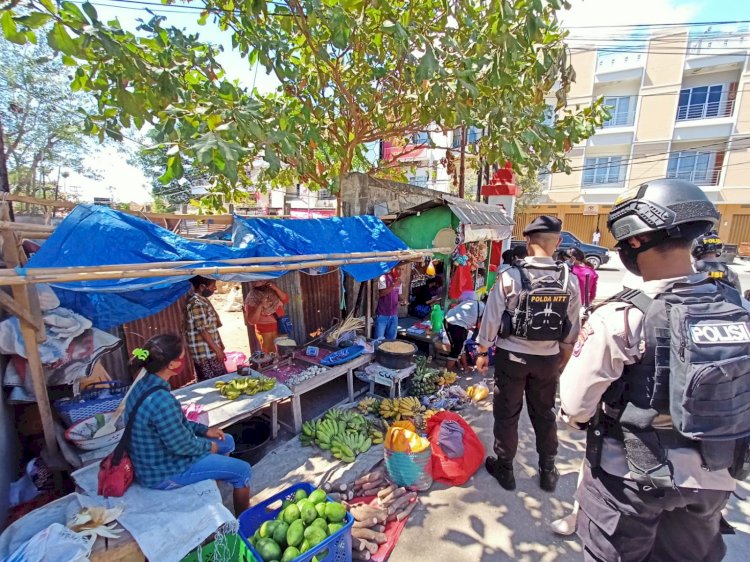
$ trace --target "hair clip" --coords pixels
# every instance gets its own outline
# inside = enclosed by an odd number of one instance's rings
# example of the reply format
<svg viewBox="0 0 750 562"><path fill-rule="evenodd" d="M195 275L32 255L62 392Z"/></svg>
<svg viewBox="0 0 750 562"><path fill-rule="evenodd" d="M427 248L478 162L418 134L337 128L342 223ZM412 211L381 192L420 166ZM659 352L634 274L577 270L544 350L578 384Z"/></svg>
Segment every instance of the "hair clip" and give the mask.
<svg viewBox="0 0 750 562"><path fill-rule="evenodd" d="M149 357L150 354L148 350L140 348L135 348L132 353L133 356L138 359L142 361L146 361Z"/></svg>

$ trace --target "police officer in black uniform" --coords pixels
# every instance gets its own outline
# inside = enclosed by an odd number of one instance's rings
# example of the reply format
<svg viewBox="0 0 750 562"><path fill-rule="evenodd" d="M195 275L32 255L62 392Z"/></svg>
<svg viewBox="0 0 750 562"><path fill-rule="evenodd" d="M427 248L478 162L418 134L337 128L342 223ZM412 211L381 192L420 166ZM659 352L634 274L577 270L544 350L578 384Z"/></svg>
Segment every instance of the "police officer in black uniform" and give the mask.
<svg viewBox="0 0 750 562"><path fill-rule="evenodd" d="M585 560L601 562L693 562L721 561L726 551L720 532L721 512L735 486L732 456L742 449L734 441L711 443L685 437L683 402L671 398L686 391L679 386L695 359L698 366L709 364L699 359L701 353L722 357L740 357L739 372L747 372L750 329L737 292L692 270L691 251L693 240L715 226L720 215L699 187L683 180L656 180L635 188L618 199L609 216L608 227L618 242L617 247L626 269L643 278L642 290L626 290L593 311L581 330L571 358L560 380L561 415L570 425L582 429L588 425L586 464L576 496L580 506L576 530L583 543ZM699 299L703 320L667 323L670 312L681 306L694 313L696 304L689 299ZM727 308L744 320L709 326L714 306ZM717 395L710 386L703 397L712 401ZM682 330L675 346L674 330Z"/></svg>
<svg viewBox="0 0 750 562"><path fill-rule="evenodd" d="M723 244L716 231L712 231L696 239L692 251L692 255L695 260L694 266L696 271L707 273L709 277L719 280L730 285L741 292L741 287L738 275L724 262L719 259L723 250Z"/></svg>
<svg viewBox="0 0 750 562"><path fill-rule="evenodd" d="M489 296L478 336L480 352L485 353L492 344L497 345L493 407L495 444L495 455L486 459L485 467L504 489L513 490L516 484L512 463L518 448L518 423L525 395L529 416L536 435L536 446L539 457L539 486L546 491L554 491L559 478L555 463L558 446L555 406L557 384L561 368L569 358L580 327L579 315L581 304L577 278L571 274L566 264L556 263L552 256L560 245L562 224L556 217L540 216L524 229L529 255L501 273ZM533 295L536 287L541 293Z"/></svg>

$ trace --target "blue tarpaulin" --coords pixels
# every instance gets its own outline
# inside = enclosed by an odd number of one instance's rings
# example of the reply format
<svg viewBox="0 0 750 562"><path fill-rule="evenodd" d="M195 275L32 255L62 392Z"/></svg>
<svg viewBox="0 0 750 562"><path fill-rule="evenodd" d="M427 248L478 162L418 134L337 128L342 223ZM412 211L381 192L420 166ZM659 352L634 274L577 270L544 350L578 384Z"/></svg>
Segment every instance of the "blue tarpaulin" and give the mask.
<svg viewBox="0 0 750 562"><path fill-rule="evenodd" d="M80 205L67 216L20 273L30 268L93 266L185 261L196 261L201 263L189 267L219 266L224 260L260 256L290 256L306 254L380 251L407 249L403 243L391 233L380 220L374 217L298 220L272 220L235 218L234 247L191 241L143 219L105 207ZM97 328L105 329L154 314L178 300L188 290L190 274L184 276L103 280L66 283L51 283L63 305L90 319ZM344 270L360 281L374 278L391 268L395 264L376 263L344 266ZM212 277L236 281L276 278L285 272L267 272L258 274L248 273Z"/></svg>
<svg viewBox="0 0 750 562"><path fill-rule="evenodd" d="M407 246L385 226L381 220L373 216L365 216L317 219L292 219L288 220L268 219L252 219L235 216L232 240L235 247L246 250L255 256L283 256L325 254L342 254L406 250ZM343 271L359 282L375 278L392 269L397 263L376 262L341 266Z"/></svg>

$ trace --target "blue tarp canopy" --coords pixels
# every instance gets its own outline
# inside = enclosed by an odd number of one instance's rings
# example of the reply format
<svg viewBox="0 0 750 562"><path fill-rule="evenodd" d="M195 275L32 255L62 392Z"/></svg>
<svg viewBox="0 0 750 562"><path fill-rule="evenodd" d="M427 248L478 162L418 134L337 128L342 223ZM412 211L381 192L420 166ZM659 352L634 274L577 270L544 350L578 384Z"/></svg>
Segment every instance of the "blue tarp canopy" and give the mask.
<svg viewBox="0 0 750 562"><path fill-rule="evenodd" d="M256 219L234 216L232 240L235 247L248 252L254 256L285 256L323 254L346 254L366 252L398 251L408 249L404 242L392 233L379 218L368 215L363 216L319 219ZM374 262L370 263L343 265L342 270L359 282L375 278L392 269L397 263Z"/></svg>
<svg viewBox="0 0 750 562"><path fill-rule="evenodd" d="M201 262L189 267L218 266L228 259L329 253L369 252L407 249L405 245L387 229L379 219L370 216L345 218L298 220L272 220L235 218L234 246L207 244L188 240L146 220L105 207L81 204L66 217L19 274L33 268L143 264L161 262L192 261ZM178 300L189 288L189 274L185 276L104 280L51 284L64 306L90 318L96 327L105 329L155 314ZM344 270L359 281L373 279L396 265L381 262L343 266ZM274 278L285 273L281 272L246 273L212 277L235 281L245 281Z"/></svg>

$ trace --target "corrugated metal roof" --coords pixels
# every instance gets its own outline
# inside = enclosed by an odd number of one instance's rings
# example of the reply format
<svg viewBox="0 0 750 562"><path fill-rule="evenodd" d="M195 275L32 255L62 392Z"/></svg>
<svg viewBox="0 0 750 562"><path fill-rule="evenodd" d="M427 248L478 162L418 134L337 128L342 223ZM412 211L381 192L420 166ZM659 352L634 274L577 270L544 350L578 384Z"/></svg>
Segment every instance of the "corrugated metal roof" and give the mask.
<svg viewBox="0 0 750 562"><path fill-rule="evenodd" d="M463 224L482 226L512 226L514 223L512 219L508 217L504 209L498 206L475 202L468 201L447 195L441 197Z"/></svg>
<svg viewBox="0 0 750 562"><path fill-rule="evenodd" d="M438 199L433 199L403 211L396 216L381 217L381 219L400 219L409 216L437 207L448 205L451 210L464 225L487 226L514 226L514 221L507 214L502 207L470 201L447 195L443 195Z"/></svg>

